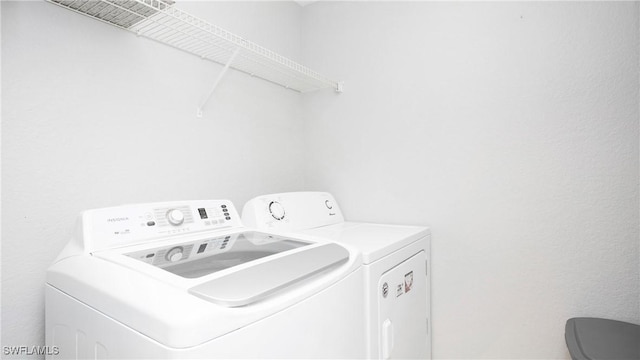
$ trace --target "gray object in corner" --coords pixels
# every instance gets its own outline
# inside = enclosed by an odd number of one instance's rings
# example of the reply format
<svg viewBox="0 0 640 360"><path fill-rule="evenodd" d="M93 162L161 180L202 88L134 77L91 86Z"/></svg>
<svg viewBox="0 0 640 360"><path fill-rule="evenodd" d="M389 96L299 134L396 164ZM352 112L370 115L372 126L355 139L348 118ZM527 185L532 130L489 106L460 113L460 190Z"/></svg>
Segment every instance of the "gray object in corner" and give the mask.
<svg viewBox="0 0 640 360"><path fill-rule="evenodd" d="M573 360L600 360L627 359L640 360L640 326L633 324L619 321L597 318L571 318L566 322L565 331L565 339L571 356Z"/></svg>

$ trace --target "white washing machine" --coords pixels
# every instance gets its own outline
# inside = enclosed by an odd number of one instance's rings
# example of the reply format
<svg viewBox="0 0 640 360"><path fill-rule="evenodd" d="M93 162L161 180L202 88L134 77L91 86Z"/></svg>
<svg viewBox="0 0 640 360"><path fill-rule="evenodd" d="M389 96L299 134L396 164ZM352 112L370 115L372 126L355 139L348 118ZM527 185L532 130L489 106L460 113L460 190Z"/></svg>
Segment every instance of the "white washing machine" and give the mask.
<svg viewBox="0 0 640 360"><path fill-rule="evenodd" d="M48 271L46 289L46 342L58 359L191 358L363 358L365 339L362 329L364 315L354 310L365 306L358 291L364 279L359 252L348 246L306 236L287 237L249 230L243 226L232 203L223 200L143 204L86 211L80 217L76 234Z"/></svg>
<svg viewBox="0 0 640 360"><path fill-rule="evenodd" d="M410 358L431 359L430 304L430 232L428 228L415 226L403 226L350 222L345 222L339 206L331 194L320 192L297 192L261 196L251 200L244 206L242 216L244 222L249 226L290 235L328 239L347 246L352 246L361 251L365 277L362 293L365 304L364 308L367 358L375 359L406 359Z"/></svg>

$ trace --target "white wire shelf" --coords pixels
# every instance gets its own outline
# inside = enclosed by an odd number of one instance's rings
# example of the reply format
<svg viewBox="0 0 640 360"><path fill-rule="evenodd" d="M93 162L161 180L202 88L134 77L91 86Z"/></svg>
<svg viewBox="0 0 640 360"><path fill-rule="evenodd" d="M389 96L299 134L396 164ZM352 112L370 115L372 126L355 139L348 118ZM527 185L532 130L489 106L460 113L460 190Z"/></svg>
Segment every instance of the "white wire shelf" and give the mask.
<svg viewBox="0 0 640 360"><path fill-rule="evenodd" d="M233 68L251 75L302 93L328 88L341 92L343 87L340 82L328 78L302 65L219 27L173 7L174 2L170 0L46 0L52 3L87 16L193 54L205 59Z"/></svg>

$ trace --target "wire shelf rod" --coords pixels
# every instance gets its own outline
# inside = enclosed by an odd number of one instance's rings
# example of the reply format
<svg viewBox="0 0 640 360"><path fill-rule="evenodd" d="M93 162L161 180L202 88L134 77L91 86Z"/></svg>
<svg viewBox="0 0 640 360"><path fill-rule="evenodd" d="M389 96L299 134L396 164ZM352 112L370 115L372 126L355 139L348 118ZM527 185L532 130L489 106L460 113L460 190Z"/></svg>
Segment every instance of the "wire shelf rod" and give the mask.
<svg viewBox="0 0 640 360"><path fill-rule="evenodd" d="M256 44L249 42L243 38L216 26L208 23L191 15L182 12L172 7L168 14L179 19L182 14L186 19L186 21L208 32L212 32L216 35L227 39L246 49L272 58L283 65L299 72L302 68L308 73L316 73L274 52Z"/></svg>
<svg viewBox="0 0 640 360"><path fill-rule="evenodd" d="M312 70L283 56L190 14L173 7L173 0L46 0L57 5L123 29L131 31L139 35L223 65L228 65L231 53L238 49L233 63L229 66L238 70L297 91L304 92L329 87L339 90L340 83L323 76Z"/></svg>
<svg viewBox="0 0 640 360"><path fill-rule="evenodd" d="M271 65L267 63L258 62L258 61L252 58L243 57L240 61L244 61L254 63L267 68L273 73L279 76L286 77L290 79L294 79L299 82L302 82L308 85L304 87L306 88L310 86L314 88L315 81L310 80L308 77L300 76L286 72L283 71L277 67ZM247 65L247 68L251 69L251 65ZM288 87L293 87L289 85ZM317 88L317 84L315 87Z"/></svg>
<svg viewBox="0 0 640 360"><path fill-rule="evenodd" d="M202 117L203 108L209 100L221 80L222 79L232 63L233 63L234 59L238 54L240 52L240 48L237 48L233 53L215 81L210 91L204 100L200 105L197 110L197 116Z"/></svg>

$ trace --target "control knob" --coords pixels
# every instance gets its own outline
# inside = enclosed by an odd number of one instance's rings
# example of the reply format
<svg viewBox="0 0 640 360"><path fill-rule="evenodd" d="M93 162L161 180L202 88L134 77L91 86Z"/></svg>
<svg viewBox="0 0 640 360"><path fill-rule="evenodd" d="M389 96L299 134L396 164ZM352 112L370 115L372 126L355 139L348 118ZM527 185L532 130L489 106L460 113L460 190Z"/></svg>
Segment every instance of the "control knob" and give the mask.
<svg viewBox="0 0 640 360"><path fill-rule="evenodd" d="M184 215L182 211L178 209L172 209L168 211L166 216L169 223L175 226L182 224L184 221Z"/></svg>
<svg viewBox="0 0 640 360"><path fill-rule="evenodd" d="M182 259L183 255L183 247L179 246L173 248L166 252L165 259L171 262L176 262Z"/></svg>
<svg viewBox="0 0 640 360"><path fill-rule="evenodd" d="M333 208L333 204L331 200L326 200L325 202L325 206L329 209L332 209Z"/></svg>
<svg viewBox="0 0 640 360"><path fill-rule="evenodd" d="M280 203L276 201L272 201L269 205L269 212L271 213L272 217L276 219L277 220L282 220L285 216L285 212L284 208Z"/></svg>

